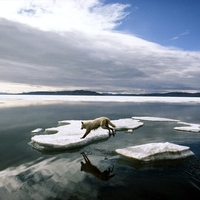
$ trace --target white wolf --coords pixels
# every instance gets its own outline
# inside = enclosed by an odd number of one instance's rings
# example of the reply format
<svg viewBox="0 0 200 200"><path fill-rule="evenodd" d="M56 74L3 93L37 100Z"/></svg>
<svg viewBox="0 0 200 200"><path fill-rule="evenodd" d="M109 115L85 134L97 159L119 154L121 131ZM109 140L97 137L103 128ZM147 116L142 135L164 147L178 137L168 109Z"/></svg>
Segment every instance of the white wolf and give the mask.
<svg viewBox="0 0 200 200"><path fill-rule="evenodd" d="M114 136L115 134L114 129L112 129L116 127L113 123L111 123L110 119L106 117L99 117L101 118L97 118L92 121L82 122L81 122L82 124L81 129L86 129L86 130L85 134L81 137L81 139L85 138L90 132L91 130L95 130L99 128L100 127L104 129L110 130L109 131L109 135L113 134L112 135ZM110 124L113 128L110 127L109 126ZM112 134L111 132L112 130Z"/></svg>

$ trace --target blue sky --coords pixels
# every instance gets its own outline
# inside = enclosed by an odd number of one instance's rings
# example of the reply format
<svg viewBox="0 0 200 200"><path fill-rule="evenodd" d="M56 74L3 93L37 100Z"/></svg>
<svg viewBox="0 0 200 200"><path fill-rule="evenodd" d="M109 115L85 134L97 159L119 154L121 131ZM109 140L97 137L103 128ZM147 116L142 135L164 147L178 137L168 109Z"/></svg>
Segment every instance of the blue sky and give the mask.
<svg viewBox="0 0 200 200"><path fill-rule="evenodd" d="M0 0L0 92L17 92L45 90L71 90L78 89L93 90L103 92L114 92L137 93L182 91L195 92L200 91L199 77L200 73L200 27L198 21L200 17L200 3L196 0L171 0L167 1L155 0L127 0L121 1L113 0L11 0Z"/></svg>
<svg viewBox="0 0 200 200"><path fill-rule="evenodd" d="M111 3L121 2L126 3L132 5L127 9L130 13L129 16L124 20L122 24L117 30L126 31L136 35L144 39L161 44L167 46L173 46L181 49L199 51L200 49L200 42L199 38L200 32L200 27L199 23L200 15L200 2L197 0L170 0L166 1L158 0L126 0L122 1L110 0L105 1Z"/></svg>

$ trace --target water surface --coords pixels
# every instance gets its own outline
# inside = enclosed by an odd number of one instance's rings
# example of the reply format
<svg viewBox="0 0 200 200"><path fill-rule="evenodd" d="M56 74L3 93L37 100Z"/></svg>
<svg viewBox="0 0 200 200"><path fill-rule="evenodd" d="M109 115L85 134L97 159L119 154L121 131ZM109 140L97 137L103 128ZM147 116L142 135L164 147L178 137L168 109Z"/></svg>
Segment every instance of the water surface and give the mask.
<svg viewBox="0 0 200 200"><path fill-rule="evenodd" d="M31 131L39 127L44 129L56 126L58 121L63 120L87 120L102 116L106 116L112 119L116 119L129 118L133 116L149 116L170 118L192 123L199 123L200 115L200 105L192 103L167 103L111 102L64 102L60 101L49 104L40 103L31 105L6 107L0 106L0 149L1 153L0 162L0 197L3 199L106 199L175 199L179 198L190 199L199 199L200 195L200 133L177 131L173 129L178 124L175 122L144 122L144 126L135 130L131 134L123 131L117 132L116 136L103 141L91 144L81 148L66 151L54 152L40 152L32 148L29 143L33 135ZM174 162L170 161L151 164L143 164L123 159L115 153L115 149L140 144L149 143L151 142L172 142L177 144L189 146L196 156L183 160ZM104 172L110 168L114 167L113 171L107 176L107 180L103 180L102 176L106 177ZM90 161L86 166L80 163L86 163L81 152L84 152Z"/></svg>

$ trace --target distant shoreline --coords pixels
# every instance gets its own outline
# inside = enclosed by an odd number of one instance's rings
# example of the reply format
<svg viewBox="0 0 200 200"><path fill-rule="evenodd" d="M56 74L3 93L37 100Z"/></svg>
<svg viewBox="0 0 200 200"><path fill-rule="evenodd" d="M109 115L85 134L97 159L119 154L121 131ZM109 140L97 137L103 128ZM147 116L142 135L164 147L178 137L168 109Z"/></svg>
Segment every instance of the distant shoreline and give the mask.
<svg viewBox="0 0 200 200"><path fill-rule="evenodd" d="M95 96L148 96L153 97L151 96L164 97L200 97L200 93L196 93L180 92L176 92L158 93L152 93L136 94L132 93L128 94L120 93L101 93L93 91L83 90L76 90L72 91L36 91L32 92L16 93L0 93L0 95L78 95Z"/></svg>
<svg viewBox="0 0 200 200"><path fill-rule="evenodd" d="M0 95L0 108L13 107L20 107L38 105L46 105L53 104L70 102L71 103L93 103L91 102L100 103L109 103L151 103L178 104L185 104L200 105L200 97L171 97L163 96L165 97L153 96L116 96L112 95L108 96L104 95L54 95L21 95L17 94L19 95Z"/></svg>

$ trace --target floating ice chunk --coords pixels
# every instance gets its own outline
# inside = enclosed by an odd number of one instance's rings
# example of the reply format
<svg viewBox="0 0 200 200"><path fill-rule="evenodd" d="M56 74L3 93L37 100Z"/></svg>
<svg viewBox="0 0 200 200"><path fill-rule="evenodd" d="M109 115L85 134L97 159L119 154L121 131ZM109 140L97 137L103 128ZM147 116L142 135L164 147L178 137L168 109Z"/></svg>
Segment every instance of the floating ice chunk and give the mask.
<svg viewBox="0 0 200 200"><path fill-rule="evenodd" d="M138 120L136 120L129 118L125 118L127 119L112 120L112 121L116 126L116 130L124 130L124 129L126 130L133 129L131 130L136 129L140 127L143 126L143 123Z"/></svg>
<svg viewBox="0 0 200 200"><path fill-rule="evenodd" d="M165 118L155 117L133 117L131 118L145 121L153 121L168 122L178 122L179 120Z"/></svg>
<svg viewBox="0 0 200 200"><path fill-rule="evenodd" d="M189 147L185 146L178 145L171 143L166 142L164 143L152 143L135 146L133 146L121 149L116 149L116 151L117 153L126 157L142 161L151 161L164 160L179 159L194 155L194 154L190 149Z"/></svg>
<svg viewBox="0 0 200 200"><path fill-rule="evenodd" d="M196 132L200 132L200 124L187 123L183 122L178 122L178 124L181 124L186 126L180 127L174 127L175 130L183 131Z"/></svg>
<svg viewBox="0 0 200 200"><path fill-rule="evenodd" d="M44 135L38 135L31 138L32 143L31 143L34 147L35 148L39 150L61 149L68 149L77 148L88 144L92 142L105 139L109 137L108 131L104 129L100 128L96 130L91 132L86 138L82 139L79 139L84 135L85 131L86 130L81 130L81 121L79 120L70 120L66 121L60 121L59 124L67 124L65 125L46 129L45 132L52 132L56 134ZM112 120L112 121L116 126L116 130L129 129L134 129L139 127L143 125L143 123L138 121L139 120L127 119L120 119L118 120Z"/></svg>
<svg viewBox="0 0 200 200"><path fill-rule="evenodd" d="M33 133L37 133L43 130L41 129L43 128L37 128L31 131Z"/></svg>
<svg viewBox="0 0 200 200"><path fill-rule="evenodd" d="M135 119L145 121L150 121L165 122L177 122L179 124L186 125L182 127L174 127L175 130L184 131L196 132L200 132L200 124L196 124L190 123L182 122L178 120L165 118L153 117L132 117L132 119Z"/></svg>

